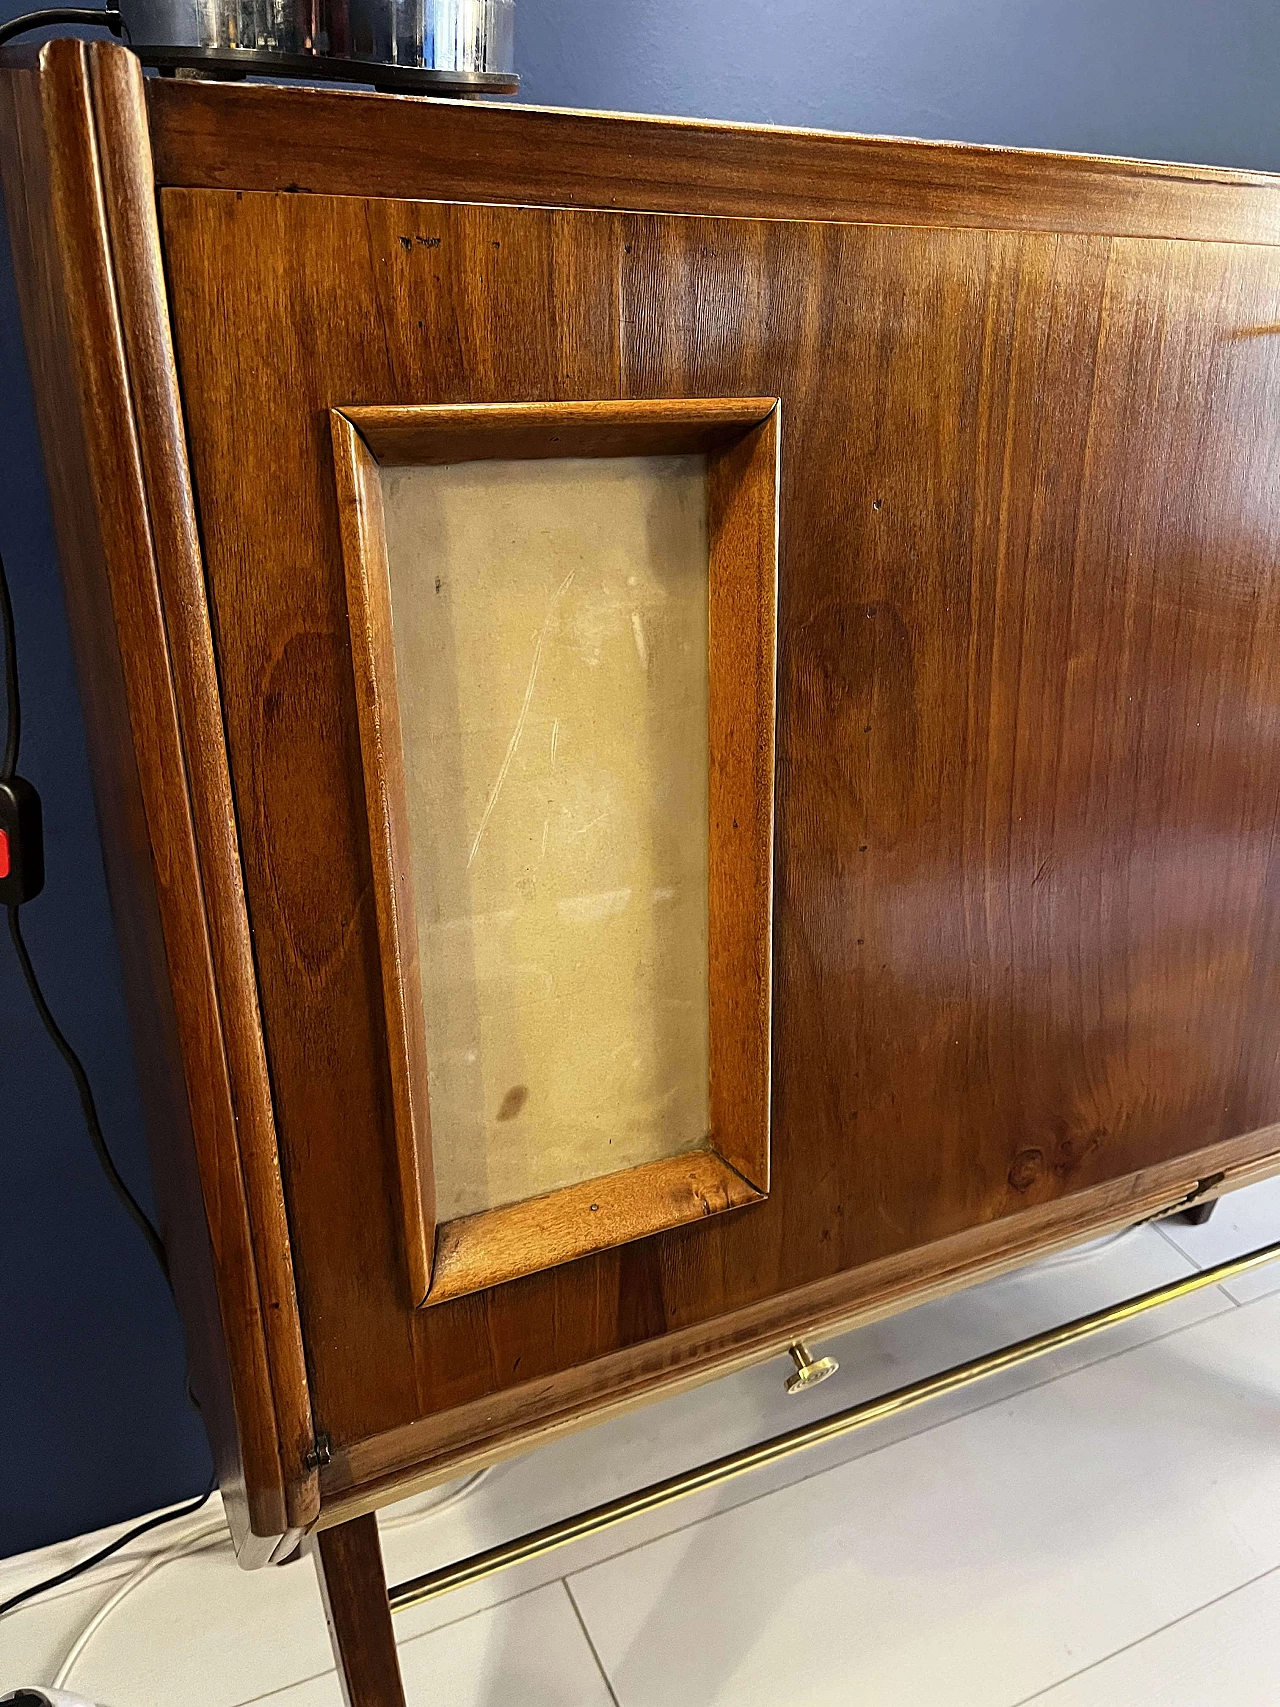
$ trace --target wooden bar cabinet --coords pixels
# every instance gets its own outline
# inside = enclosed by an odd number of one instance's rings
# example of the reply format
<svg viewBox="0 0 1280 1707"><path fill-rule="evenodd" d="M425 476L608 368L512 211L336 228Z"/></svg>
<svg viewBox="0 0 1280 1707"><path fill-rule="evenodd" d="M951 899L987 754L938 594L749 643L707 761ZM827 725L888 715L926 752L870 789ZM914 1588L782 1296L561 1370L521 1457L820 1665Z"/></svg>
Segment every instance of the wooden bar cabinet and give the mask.
<svg viewBox="0 0 1280 1707"><path fill-rule="evenodd" d="M378 1707L401 1699L372 1515L378 1506L602 1415L1280 1168L1280 181L1240 172L345 92L145 77L125 48L66 41L0 58L4 185L165 1226L198 1389L241 1562L264 1565L314 1531L349 1700Z"/></svg>

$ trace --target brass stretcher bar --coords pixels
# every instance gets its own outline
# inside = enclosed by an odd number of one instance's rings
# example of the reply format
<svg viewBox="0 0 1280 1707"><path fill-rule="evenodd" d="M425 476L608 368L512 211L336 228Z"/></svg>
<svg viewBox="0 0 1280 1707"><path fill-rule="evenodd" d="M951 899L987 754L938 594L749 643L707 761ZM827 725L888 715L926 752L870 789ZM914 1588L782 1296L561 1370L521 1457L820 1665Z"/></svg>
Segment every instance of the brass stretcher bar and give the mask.
<svg viewBox="0 0 1280 1707"><path fill-rule="evenodd" d="M876 1397L677 1474L391 1587L388 1592L392 1613L405 1610L571 1543L831 1440L1012 1367L1018 1366L1156 1308L1264 1265L1280 1256L1280 1241L1031 1336Z"/></svg>

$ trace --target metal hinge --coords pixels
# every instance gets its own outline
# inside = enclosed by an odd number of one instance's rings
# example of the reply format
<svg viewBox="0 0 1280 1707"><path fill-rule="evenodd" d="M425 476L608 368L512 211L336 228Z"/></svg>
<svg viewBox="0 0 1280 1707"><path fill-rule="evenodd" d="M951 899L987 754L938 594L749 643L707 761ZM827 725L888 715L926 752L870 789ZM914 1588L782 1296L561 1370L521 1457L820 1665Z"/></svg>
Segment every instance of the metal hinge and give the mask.
<svg viewBox="0 0 1280 1707"><path fill-rule="evenodd" d="M325 1433L318 1433L312 1446L306 1453L303 1460L306 1468L311 1471L326 1467L332 1462L332 1451L330 1438Z"/></svg>

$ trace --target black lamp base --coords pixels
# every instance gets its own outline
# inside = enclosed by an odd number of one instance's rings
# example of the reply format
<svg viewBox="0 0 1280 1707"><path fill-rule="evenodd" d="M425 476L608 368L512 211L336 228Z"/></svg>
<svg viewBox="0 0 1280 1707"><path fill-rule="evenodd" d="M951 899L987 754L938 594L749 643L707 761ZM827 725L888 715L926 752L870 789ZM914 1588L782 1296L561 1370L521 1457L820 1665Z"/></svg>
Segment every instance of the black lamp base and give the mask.
<svg viewBox="0 0 1280 1707"><path fill-rule="evenodd" d="M407 66L369 60L243 49L141 46L133 48L142 62L170 76L183 69L215 80L238 81L250 76L348 82L372 86L381 92L473 99L516 92L520 79L514 72L469 72Z"/></svg>

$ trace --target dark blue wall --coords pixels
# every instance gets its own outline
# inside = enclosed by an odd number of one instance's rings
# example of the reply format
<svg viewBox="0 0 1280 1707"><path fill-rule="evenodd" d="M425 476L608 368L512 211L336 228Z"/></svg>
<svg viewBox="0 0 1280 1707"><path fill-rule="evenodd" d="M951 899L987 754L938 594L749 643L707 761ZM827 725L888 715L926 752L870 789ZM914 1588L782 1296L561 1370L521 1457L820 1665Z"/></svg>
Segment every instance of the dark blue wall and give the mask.
<svg viewBox="0 0 1280 1707"><path fill-rule="evenodd" d="M20 1551L168 1503L207 1483L210 1461L201 1426L185 1403L182 1339L167 1291L150 1254L103 1181L88 1145L73 1083L35 1018L6 931L0 934L0 1555ZM0 544L13 592L23 699L21 770L40 790L45 808L47 887L23 912L24 933L50 1005L87 1068L110 1144L127 1179L150 1206L144 1138L51 525L7 245L0 253Z"/></svg>
<svg viewBox="0 0 1280 1707"><path fill-rule="evenodd" d="M697 0L516 0L518 60L530 101L1200 162L1280 169L1280 16L1273 0Z"/></svg>
<svg viewBox="0 0 1280 1707"><path fill-rule="evenodd" d="M530 101L1280 168L1280 9L1268 0L760 0L517 0L519 61ZM95 1172L71 1083L29 1010L6 937L0 944L0 1556L174 1501L204 1486L209 1462L198 1424L184 1405L181 1343L169 1301L144 1247ZM26 913L29 942L53 1006L89 1067L107 1132L128 1177L147 1195L145 1149L96 828L27 375L6 251L0 285L0 544L12 578L27 712L22 767L43 792L48 836L48 890ZM20 8L0 0L0 17Z"/></svg>

